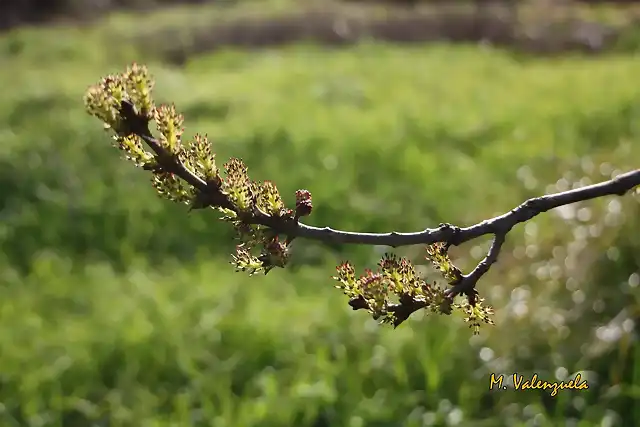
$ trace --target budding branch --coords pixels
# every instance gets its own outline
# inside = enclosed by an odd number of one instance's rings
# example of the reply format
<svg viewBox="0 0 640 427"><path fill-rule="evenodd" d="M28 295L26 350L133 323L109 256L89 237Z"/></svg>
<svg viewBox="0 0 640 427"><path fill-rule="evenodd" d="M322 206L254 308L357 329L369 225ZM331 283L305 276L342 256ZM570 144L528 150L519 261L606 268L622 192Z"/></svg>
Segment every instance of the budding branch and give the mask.
<svg viewBox="0 0 640 427"><path fill-rule="evenodd" d="M176 175L198 190L200 194L200 203L204 206L217 206L233 210L245 223L265 225L277 233L286 235L289 241L295 238L303 238L333 243L346 244L377 245L395 247L443 242L450 246L456 246L485 235L493 235L493 242L485 258L468 274L464 275L445 292L451 298L461 294L470 294L478 281L490 268L496 262L507 235L515 225L526 222L539 214L558 207L610 195L622 196L640 184L640 169L625 173L603 182L571 190L534 198L528 200L506 213L468 227L459 227L449 224L441 224L436 228L428 228L422 231L409 233L390 232L386 233L363 233L338 230L327 227L315 227L301 223L297 218L271 216L255 208L251 213L241 212L220 193L219 183L205 181L190 171L177 157L168 152L158 140L152 136L148 128L148 119L137 115L132 104L124 100L121 106L120 113L128 127L128 131L137 134L156 154L156 160L163 169ZM417 301L402 302L392 307L403 320L423 306ZM356 305L351 304L354 309L364 308Z"/></svg>

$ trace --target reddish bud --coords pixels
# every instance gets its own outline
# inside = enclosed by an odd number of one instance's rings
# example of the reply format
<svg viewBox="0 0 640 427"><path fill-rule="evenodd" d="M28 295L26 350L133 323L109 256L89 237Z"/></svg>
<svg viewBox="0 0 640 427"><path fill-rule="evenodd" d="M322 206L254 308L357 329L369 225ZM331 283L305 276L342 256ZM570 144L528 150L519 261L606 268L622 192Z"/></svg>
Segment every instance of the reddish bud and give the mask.
<svg viewBox="0 0 640 427"><path fill-rule="evenodd" d="M311 214L312 210L312 198L311 193L307 190L296 190L296 208L295 212L297 217L302 217Z"/></svg>

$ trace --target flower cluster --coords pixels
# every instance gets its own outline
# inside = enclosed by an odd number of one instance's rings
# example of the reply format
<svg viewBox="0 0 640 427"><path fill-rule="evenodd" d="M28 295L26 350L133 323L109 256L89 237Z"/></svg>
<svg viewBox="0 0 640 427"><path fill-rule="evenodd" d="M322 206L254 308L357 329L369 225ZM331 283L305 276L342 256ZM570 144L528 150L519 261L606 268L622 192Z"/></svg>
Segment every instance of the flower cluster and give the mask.
<svg viewBox="0 0 640 427"><path fill-rule="evenodd" d="M170 200L186 204L192 209L214 208L222 213L221 219L232 224L241 243L237 245L232 262L238 270L254 273L260 271L266 273L276 266L283 267L287 264L289 240L282 241L269 225L278 223L285 225L302 216L309 215L312 209L311 194L306 190L296 191L296 206L294 210L286 207L274 183L269 181L259 182L251 179L246 165L239 159L232 158L219 170L211 144L206 135L195 135L192 140L184 141L183 116L178 113L174 105L156 105L152 97L153 81L145 66L134 64L121 74L107 76L87 90L84 99L87 112L101 120L106 129L113 132L114 145L124 152L126 158L143 169L151 171L152 184L159 195ZM149 128L149 122L155 122L157 138Z"/></svg>
<svg viewBox="0 0 640 427"><path fill-rule="evenodd" d="M376 320L380 319L382 323L388 323L398 326L414 312L423 308L430 313L449 315L455 308L465 314L465 321L467 321L477 334L480 321L493 325L490 317L493 313L491 307L484 307L474 290L474 301L469 298L461 303L454 303L446 294L445 289L434 283L428 283L416 273L415 267L405 258L399 258L392 254L385 254L379 262L377 271L366 270L360 277L356 277L353 266L346 261L337 267L337 275L333 278L339 283L335 286L342 290L350 299L350 304L355 310L366 309ZM446 246L437 242L427 248L427 257L448 281L450 285L456 284L463 276L450 260L446 252Z"/></svg>
<svg viewBox="0 0 640 427"><path fill-rule="evenodd" d="M152 185L160 196L187 205L192 209L214 208L221 213L221 220L233 225L238 242L231 263L240 271L266 274L275 267L285 267L289 257L289 246L299 225L299 218L310 215L313 209L311 192L299 189L295 194L295 209L286 208L275 184L269 181L260 182L250 179L247 167L241 159L231 158L219 169L211 144L206 135L196 135L190 140L184 140L183 116L178 113L174 105L156 105L152 97L153 81L145 67L134 64L120 74L107 76L86 91L84 101L88 113L100 119L106 129L112 131L116 147L123 151L126 158L152 174ZM355 309L367 309L374 318L397 326L419 309L442 314L450 314L454 308L462 310L476 332L480 322L491 323L491 308L483 305L475 290L468 291L466 301L455 305L444 289L421 278L409 260L386 254L381 260L376 272L368 270L357 279L353 267L347 262L337 267L337 285L350 299L349 304ZM436 267L451 286L463 279L461 271L453 265L447 253L448 245L438 243L427 247L427 257ZM155 123L154 134L149 127L150 121Z"/></svg>

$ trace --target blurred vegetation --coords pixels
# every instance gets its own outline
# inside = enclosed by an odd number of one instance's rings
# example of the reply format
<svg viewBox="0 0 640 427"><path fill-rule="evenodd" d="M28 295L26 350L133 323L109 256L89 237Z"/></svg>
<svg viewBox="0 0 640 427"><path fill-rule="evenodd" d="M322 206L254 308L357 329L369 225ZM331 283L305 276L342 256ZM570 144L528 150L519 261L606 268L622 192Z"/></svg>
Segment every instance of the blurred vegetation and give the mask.
<svg viewBox="0 0 640 427"><path fill-rule="evenodd" d="M26 23L57 23L82 22L86 25L100 17L118 15L118 11L132 9L141 11L138 16L144 16L154 10L164 11L165 20L154 20L153 25L134 25L136 29L127 28L119 38L120 43L143 43L146 47L150 45L168 60L180 64L190 55L214 50L227 46L261 47L279 45L311 40L325 44L342 45L372 39L398 42L451 41L482 42L527 52L550 53L573 51L596 53L604 51L637 49L640 44L640 8L638 2L515 0L463 0L459 1L405 0L388 1L368 0L114 0L89 1L63 0L55 1L5 1L0 7L0 30Z"/></svg>
<svg viewBox="0 0 640 427"><path fill-rule="evenodd" d="M13 27L21 25L48 22L64 19L83 20L96 18L117 10L152 10L171 5L179 5L206 4L221 7L234 7L239 5L256 3L256 0L88 0L5 0L0 5L0 29ZM535 4L541 4L545 7L549 7L551 2L547 0L457 0L451 1L431 0L296 0L274 0L281 4L295 5L303 4L352 3L362 5L372 4L396 6L441 6L446 4L463 5L476 5L480 7L498 4L508 5ZM579 5L596 6L615 4L616 5L636 5L638 0L570 0L559 2L565 4L570 3Z"/></svg>
<svg viewBox="0 0 640 427"><path fill-rule="evenodd" d="M83 112L82 95L87 85L135 60L148 63L157 80L156 99L174 103L186 116L186 134L209 133L221 162L230 156L242 157L256 178L274 180L285 197L301 187L313 192L315 209L308 223L359 231L413 231L445 221L464 226L505 211L529 197L609 178L618 171L637 168L640 155L640 59L624 52L587 58L575 54L546 59L513 55L490 47L440 44L406 46L367 41L344 49L327 49L306 43L251 52L224 48L214 54L188 55L179 67L165 61L160 46L113 42L139 38L138 16L116 15L90 26L14 30L0 37L0 81L5 82L0 100L0 319L0 424L20 426L315 426L632 426L639 422L640 366L636 328L640 311L640 195L597 200L542 215L512 232L498 263L479 285L480 294L496 307L496 325L475 338L461 319L415 317L397 330L376 326L364 313L352 312L330 278L336 261L346 258L368 267L379 257L382 248L323 248L311 242L296 242L294 267L257 278L235 273L228 264L233 243L213 212L192 212L156 197L146 174L121 160L97 122ZM562 392L554 399L545 391L489 392L490 372L515 372L554 379L582 371L591 384L589 392ZM484 241L454 249L457 265L468 270L483 256ZM188 22L195 14L187 10L146 14L144 23ZM424 256L423 247L397 251L418 260Z"/></svg>

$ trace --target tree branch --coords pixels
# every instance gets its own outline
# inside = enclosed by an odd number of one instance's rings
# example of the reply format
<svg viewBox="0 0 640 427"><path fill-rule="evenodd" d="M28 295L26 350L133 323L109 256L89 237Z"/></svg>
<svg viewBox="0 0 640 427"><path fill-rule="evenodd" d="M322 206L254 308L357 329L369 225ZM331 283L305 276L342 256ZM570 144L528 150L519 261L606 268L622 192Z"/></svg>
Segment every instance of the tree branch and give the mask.
<svg viewBox="0 0 640 427"><path fill-rule="evenodd" d="M576 189L530 199L505 214L483 221L469 227L460 228L450 224L441 224L436 228L430 228L417 232L402 233L393 231L386 233L364 233L336 230L329 227L316 227L304 224L298 221L287 221L288 218L277 218L258 212L251 218L242 218L248 222L267 226L282 234L331 243L346 244L377 245L395 247L443 242L456 246L487 234L507 234L513 226L531 219L539 214L560 206L610 195L623 195L640 184L640 169L617 176L610 180ZM163 148L159 141L152 136L145 122L137 121L132 105L123 101L121 111L122 115L130 125L132 132L136 133L155 153L158 161L164 169L175 174L203 193L217 193L219 190L195 175ZM232 211L234 206L228 206ZM499 243L497 251L503 242Z"/></svg>
<svg viewBox="0 0 640 427"><path fill-rule="evenodd" d="M286 235L289 242L298 237L331 243L346 244L379 245L394 247L423 244L428 245L443 241L447 246L458 245L488 234L493 234L494 238L487 255L469 274L460 276L444 294L451 299L460 294L466 294L472 301L477 282L490 268L496 262L507 235L515 225L526 222L543 212L562 206L610 195L622 196L640 184L640 169L625 173L607 181L571 190L530 199L506 213L471 226L462 228L449 224L441 224L437 227L410 233L391 232L387 233L359 233L311 226L299 222L297 216L272 216L255 208L249 213L239 211L220 190L220 183L205 181L189 170L181 161L179 157L167 151L148 129L148 118L137 115L133 106L129 101L122 101L120 113L127 127L125 133L134 133L140 137L156 155L155 160L162 169L179 177L198 190L198 199L201 207L211 206L222 207L234 211L244 223L264 225L276 233ZM407 298L388 308L396 314L396 326L416 311L424 307L424 302ZM367 308L366 302L360 298L354 298L350 303L354 310Z"/></svg>
<svg viewBox="0 0 640 427"><path fill-rule="evenodd" d="M335 230L327 227L320 228L299 224L295 232L296 236L335 243L349 244L382 245L396 247L420 244L429 244L442 241L456 246L484 235L491 234L508 233L512 227L519 223L526 222L539 214L557 207L610 195L623 195L640 184L640 169L617 176L610 180L576 189L530 199L505 214L480 222L472 226L464 228L458 228L449 224L442 224L437 228L411 233L402 233L394 232L377 234L373 233L360 233Z"/></svg>

